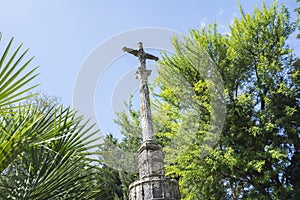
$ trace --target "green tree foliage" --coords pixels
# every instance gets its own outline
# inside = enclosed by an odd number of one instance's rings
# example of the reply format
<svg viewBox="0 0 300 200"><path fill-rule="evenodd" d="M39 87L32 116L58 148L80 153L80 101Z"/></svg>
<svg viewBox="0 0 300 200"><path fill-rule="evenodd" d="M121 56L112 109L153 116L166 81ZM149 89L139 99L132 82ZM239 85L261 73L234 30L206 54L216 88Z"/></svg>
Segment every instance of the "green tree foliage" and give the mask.
<svg viewBox="0 0 300 200"><path fill-rule="evenodd" d="M131 152L125 148L120 146L120 144L112 135L108 135L105 139L103 144L101 145L99 150L101 155L100 160L103 160L102 166L99 172L98 176L98 180L101 185L101 192L103 195L98 199L117 200L128 200L129 195L128 190L129 186L133 181L137 180L137 174L128 169L126 165L130 165L135 162L131 160L122 158L125 152Z"/></svg>
<svg viewBox="0 0 300 200"><path fill-rule="evenodd" d="M98 175L98 179L99 183L103 183L101 187L102 195L99 199L116 200L128 200L129 195L128 191L129 185L133 182L138 179L137 170L137 160L136 153L142 141L142 137L139 119L140 113L134 110L132 106L132 101L131 97L129 102L126 106L130 112L128 114L124 113L118 113L115 123L121 127L121 132L124 137L120 142L110 134L105 138L103 143L99 147L100 160L102 160L102 166Z"/></svg>
<svg viewBox="0 0 300 200"><path fill-rule="evenodd" d="M246 14L240 6L241 18L235 18L233 23L229 28L229 34L219 34L216 23L199 30L191 30L190 35L181 41L175 38L173 44L175 51L174 55L163 54L163 59L160 63L159 73L156 84L160 91L154 104L154 118L157 139L164 145L167 153L167 163L166 167L168 175L178 178L183 199L295 199L299 193L299 188L300 136L299 62L286 42L296 28L295 23L290 21L290 15L285 6L275 2L269 5L262 3L261 8L254 8L253 14ZM205 137L212 133L210 128L214 110L212 104L217 103L213 98L211 87L215 82L207 78L213 69L201 71L201 67L209 64L205 51L215 64L223 79L226 110L226 116L225 123L217 143L207 148L205 144ZM135 131L137 127L126 122L127 118L122 118L123 130ZM172 141L177 137L186 142L176 149L176 145L172 145ZM168 149L175 151L174 155L168 158L169 153ZM215 87L219 95L223 89Z"/></svg>
<svg viewBox="0 0 300 200"><path fill-rule="evenodd" d="M28 72L26 70L32 58L22 63L22 59L26 57L27 50L19 56L22 44L15 51L11 52L12 39L5 49L0 59L0 116L1 120L0 127L0 199L92 199L97 196L101 195L99 188L96 184L96 178L97 168L94 167L92 158L87 157L92 155L93 144L94 140L90 138L97 133L84 122L82 117L76 115L76 112L68 108L49 103L48 99L38 100L33 95L27 93L36 86L29 86L31 80L36 76L36 68ZM28 101L29 97L35 98L35 100L32 99Z"/></svg>
<svg viewBox="0 0 300 200"><path fill-rule="evenodd" d="M300 7L296 7L298 8L294 8L296 9L294 11L297 13L298 17L298 21L300 18ZM298 22L298 32L300 30L299 21ZM300 34L297 34L297 38L299 39L300 38ZM296 0L297 4L298 2L299 4L300 0Z"/></svg>
<svg viewBox="0 0 300 200"><path fill-rule="evenodd" d="M175 166L171 168L172 172L179 175L182 191L186 199L228 198L237 199L241 198L274 199L285 199L292 198L293 188L290 180L291 176L287 174L287 166L291 166L291 158L298 152L299 136L299 104L295 95L295 91L299 85L294 84L291 75L293 71L293 57L289 48L285 42L295 28L294 24L289 21L289 14L285 7L274 3L268 8L264 3L261 9L255 8L253 15L245 14L241 8L242 19L235 19L228 35L218 34L216 27L212 26L202 31L191 30L191 38L193 42L199 44L199 48L204 47L218 67L223 78L227 96L227 115L225 125L218 145L203 159L198 157L199 152L190 154L196 150L186 152L187 156L179 157ZM169 68L174 67L173 63L183 63L176 65L181 66L181 71L186 71L195 66L190 66L176 54L171 58L172 62ZM185 42L175 44L175 48L185 48ZM195 78L194 86L199 79ZM161 66L169 67L167 63ZM194 181L191 177L198 177Z"/></svg>

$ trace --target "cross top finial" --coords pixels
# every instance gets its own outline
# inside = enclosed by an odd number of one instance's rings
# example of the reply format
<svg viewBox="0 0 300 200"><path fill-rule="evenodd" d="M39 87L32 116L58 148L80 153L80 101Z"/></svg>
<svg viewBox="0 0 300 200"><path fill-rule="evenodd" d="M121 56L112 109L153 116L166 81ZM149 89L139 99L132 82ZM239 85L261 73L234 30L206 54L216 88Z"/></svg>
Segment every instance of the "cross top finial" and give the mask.
<svg viewBox="0 0 300 200"><path fill-rule="evenodd" d="M138 46L137 50L139 50L143 49L143 43L142 42L138 42Z"/></svg>

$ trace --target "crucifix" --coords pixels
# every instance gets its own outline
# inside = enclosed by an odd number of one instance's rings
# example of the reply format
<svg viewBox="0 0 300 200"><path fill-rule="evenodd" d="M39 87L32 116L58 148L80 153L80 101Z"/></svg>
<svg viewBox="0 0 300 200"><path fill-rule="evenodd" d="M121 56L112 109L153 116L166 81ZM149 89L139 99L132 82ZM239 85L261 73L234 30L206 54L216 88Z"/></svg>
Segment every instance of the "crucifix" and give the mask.
<svg viewBox="0 0 300 200"><path fill-rule="evenodd" d="M142 118L142 129L143 141L148 141L153 140L153 130L150 103L148 84L148 78L151 74L151 70L147 70L146 67L146 59L150 59L153 60L158 61L158 57L152 55L145 52L144 53L142 41L141 43L139 41L137 50L125 47L122 48L123 51L131 54L137 57L139 61L140 65L137 72L136 73L136 77L139 81L140 106Z"/></svg>
<svg viewBox="0 0 300 200"><path fill-rule="evenodd" d="M150 102L148 84L148 78L151 74L151 70L146 69L146 59L150 59L158 61L158 57L152 55L144 52L142 42L138 42L138 49L133 49L125 47L121 50L125 52L132 54L138 58L140 65L136 73L136 77L139 81L140 106L142 119L142 126L143 142L137 152L139 173L140 180L130 184L129 189L129 200L148 200L153 199L180 200L180 194L177 181L164 176L164 154L162 150L162 146L154 140Z"/></svg>

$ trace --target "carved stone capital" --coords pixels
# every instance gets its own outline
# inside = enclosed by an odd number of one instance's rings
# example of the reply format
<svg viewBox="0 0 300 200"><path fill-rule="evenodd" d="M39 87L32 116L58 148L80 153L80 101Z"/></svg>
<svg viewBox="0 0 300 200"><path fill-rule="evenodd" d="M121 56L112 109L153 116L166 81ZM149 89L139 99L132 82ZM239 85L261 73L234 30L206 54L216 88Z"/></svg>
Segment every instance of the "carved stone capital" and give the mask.
<svg viewBox="0 0 300 200"><path fill-rule="evenodd" d="M151 74L152 70L145 69L144 67L138 67L138 71L137 69L135 76L137 77L135 78L142 81L140 82L146 83L148 82L148 78Z"/></svg>

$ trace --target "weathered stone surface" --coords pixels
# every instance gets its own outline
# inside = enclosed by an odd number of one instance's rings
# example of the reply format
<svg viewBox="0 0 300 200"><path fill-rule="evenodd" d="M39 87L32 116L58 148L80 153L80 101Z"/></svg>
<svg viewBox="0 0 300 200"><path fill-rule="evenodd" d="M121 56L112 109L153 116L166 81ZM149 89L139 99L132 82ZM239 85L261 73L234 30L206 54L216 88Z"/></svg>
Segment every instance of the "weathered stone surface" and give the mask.
<svg viewBox="0 0 300 200"><path fill-rule="evenodd" d="M139 86L140 92L139 90L140 100L141 115L142 121L142 127L143 141L152 140L153 138L153 133L152 120L150 104L149 92L148 85L148 78L151 74L151 70L147 70L146 67L146 59L158 60L158 57L152 55L145 52L144 53L142 42L140 42L139 41L137 50L125 47L124 46L122 50L131 54L138 57L140 63L140 67L138 67L138 71L136 73L136 77L139 81Z"/></svg>
<svg viewBox="0 0 300 200"><path fill-rule="evenodd" d="M137 181L136 181L129 186L130 194L130 200L179 200L180 198L180 194L178 189L178 185L177 181L169 178L163 177L150 177Z"/></svg>
<svg viewBox="0 0 300 200"><path fill-rule="evenodd" d="M177 181L169 178L164 177L164 155L162 151L162 147L156 142L152 140L148 141L144 141L138 151L138 155L139 169L140 180L135 182L131 184L129 188L130 192L130 200L176 200L180 200L180 194Z"/></svg>
<svg viewBox="0 0 300 200"><path fill-rule="evenodd" d="M136 77L139 81L139 85L140 105L141 113L142 125L142 129L143 141L152 140L153 138L152 116L151 113L150 102L148 84L148 76L150 76L151 72L151 70L147 70L145 64L144 64L139 67L137 72L136 73Z"/></svg>
<svg viewBox="0 0 300 200"><path fill-rule="evenodd" d="M139 174L141 180L143 178L155 176L162 177L164 176L164 154L163 154L161 145L153 141L145 141L141 146L138 151Z"/></svg>

